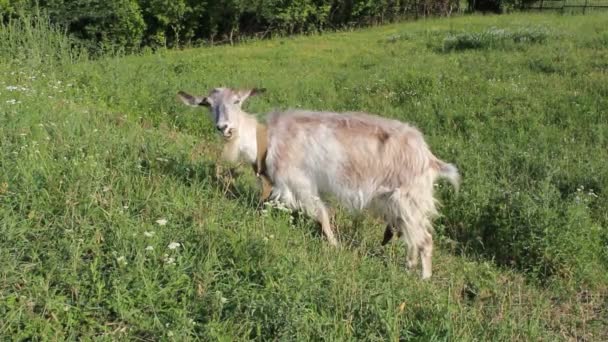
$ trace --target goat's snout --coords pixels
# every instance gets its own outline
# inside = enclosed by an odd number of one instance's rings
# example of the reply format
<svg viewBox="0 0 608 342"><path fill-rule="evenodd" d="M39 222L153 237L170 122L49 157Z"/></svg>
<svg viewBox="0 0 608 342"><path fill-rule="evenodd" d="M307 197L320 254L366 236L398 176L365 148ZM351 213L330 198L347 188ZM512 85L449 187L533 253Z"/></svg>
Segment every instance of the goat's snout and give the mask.
<svg viewBox="0 0 608 342"><path fill-rule="evenodd" d="M225 139L230 139L233 137L234 129L229 127L229 125L227 124L218 124L216 127L217 129Z"/></svg>

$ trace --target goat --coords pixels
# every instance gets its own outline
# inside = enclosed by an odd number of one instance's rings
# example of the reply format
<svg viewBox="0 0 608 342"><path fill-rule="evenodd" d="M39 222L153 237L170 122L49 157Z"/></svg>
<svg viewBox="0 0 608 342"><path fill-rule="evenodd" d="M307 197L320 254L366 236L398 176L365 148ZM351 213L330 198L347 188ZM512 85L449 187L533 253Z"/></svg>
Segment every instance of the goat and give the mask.
<svg viewBox="0 0 608 342"><path fill-rule="evenodd" d="M257 164L258 140L263 144L267 139L257 139L256 134L265 134L265 128L259 124L255 117L245 112L241 108L245 100L250 97L265 92L265 88L257 88L245 90L235 90L228 88L213 88L207 96L194 96L180 90L177 95L184 104L194 107L207 107L216 128L224 138L224 144L222 154L222 158L230 162L243 161L251 165L260 178L262 189L260 202L263 202L269 198L272 186L260 168L262 166ZM258 149L265 150L264 144Z"/></svg>
<svg viewBox="0 0 608 342"><path fill-rule="evenodd" d="M389 242L395 232L408 246L407 267L412 268L417 265L419 256L422 260L422 279L432 276L432 217L437 214L436 201L433 195L434 183L440 177L447 178L457 190L460 182L459 170L453 165L442 161L433 155L419 130L402 122L364 113L342 113L295 110L268 114L265 127L248 114L241 110L240 106L246 97L255 91L236 91L226 88L216 88L206 100L200 98L194 103L204 103L211 108L217 128L229 139L233 138L235 128L238 136L238 149L250 162L255 154L254 169L270 183L271 197L296 210L301 209L320 223L323 232L331 245L338 246L338 242L332 231L326 206L321 197L333 196L345 207L355 210L370 209L386 221L383 245Z"/></svg>
<svg viewBox="0 0 608 342"><path fill-rule="evenodd" d="M422 279L430 278L433 244L431 218L437 214L433 193L435 179L445 176L457 190L460 182L459 170L453 165L442 161L433 155L419 130L402 122L362 113L313 112L298 110L272 113L267 117L268 147L265 161L267 175L273 184L272 197L292 208L302 209L320 222L323 231L331 245L338 246L330 224L326 207L321 197L333 196L345 207L356 210L370 209L384 218L387 224L383 244L388 243L395 229L408 246L407 266L411 268L418 264L418 254L422 260Z"/></svg>

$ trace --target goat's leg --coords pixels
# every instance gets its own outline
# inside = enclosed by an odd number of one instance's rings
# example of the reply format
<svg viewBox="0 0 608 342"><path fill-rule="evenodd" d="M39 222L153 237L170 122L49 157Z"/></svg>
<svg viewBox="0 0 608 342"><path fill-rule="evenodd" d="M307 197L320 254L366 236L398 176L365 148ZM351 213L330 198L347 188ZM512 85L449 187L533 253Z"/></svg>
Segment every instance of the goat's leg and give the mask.
<svg viewBox="0 0 608 342"><path fill-rule="evenodd" d="M269 198L272 191L272 185L268 178L266 176L262 175L260 177L261 188L262 186L261 192L260 203L262 203L266 202Z"/></svg>
<svg viewBox="0 0 608 342"><path fill-rule="evenodd" d="M431 234L428 229L428 225L430 225L429 219L423 215L418 217L414 216L409 216L407 220L403 222L402 229L403 235L408 244L407 266L411 269L417 266L419 255L422 261L422 279L427 279L431 277L432 273L432 263L433 239Z"/></svg>
<svg viewBox="0 0 608 342"><path fill-rule="evenodd" d="M268 177L264 174L260 174L258 177L260 181L261 186L260 203L261 204L262 204L268 200L271 194L272 190L272 183ZM254 173L258 174L257 173L257 165L253 164L252 166Z"/></svg>
<svg viewBox="0 0 608 342"><path fill-rule="evenodd" d="M395 232L395 227L394 225L389 223L386 227L384 233L383 241L382 241L381 245L384 246L390 242L394 236ZM403 237L403 233L399 228L396 232L398 238L402 238Z"/></svg>
<svg viewBox="0 0 608 342"><path fill-rule="evenodd" d="M411 242L408 245L407 266L410 269L415 269L418 264L419 260L418 255L419 257L419 249L418 247L415 243Z"/></svg>
<svg viewBox="0 0 608 342"><path fill-rule="evenodd" d="M410 211L409 200L407 196L403 196L400 190L396 190L390 197L386 207L389 208L387 220L388 220L388 225L385 231L385 242L387 239L387 233L390 228L395 228L397 235L407 247L408 250L406 264L408 269L412 269L416 267L418 263L419 250L415 240L415 217L412 217ZM389 232L388 236L389 240L393 236L393 232Z"/></svg>
<svg viewBox="0 0 608 342"><path fill-rule="evenodd" d="M322 201L316 196L307 196L303 197L310 199L304 206L305 211L312 217L313 217L320 223L322 230L328 241L332 246L338 246L338 243L334 235L333 231L331 227L329 216L327 209Z"/></svg>
<svg viewBox="0 0 608 342"><path fill-rule="evenodd" d="M419 251L411 230L413 228L404 220L399 218L398 223L398 234L399 236L407 247L407 258L406 265L408 269L414 269L417 265L419 260L418 259Z"/></svg>
<svg viewBox="0 0 608 342"><path fill-rule="evenodd" d="M427 279L431 277L432 273L432 259L433 245L431 217L435 212L435 208L433 199L432 192L418 191L416 196L408 196L405 192L399 196L398 204L395 208L395 213L398 217L399 230L401 231L408 246L407 264L408 268L413 268L418 265L419 256L422 260L422 279Z"/></svg>
<svg viewBox="0 0 608 342"><path fill-rule="evenodd" d="M383 240L381 244L383 246L387 244L392 239L393 235L393 229L392 225L388 224L387 224L386 228L385 228Z"/></svg>
<svg viewBox="0 0 608 342"><path fill-rule="evenodd" d="M426 236L420 247L420 254L422 261L422 279L427 279L431 277L432 273L432 260L433 244L433 240L432 235L425 231Z"/></svg>
<svg viewBox="0 0 608 342"><path fill-rule="evenodd" d="M285 189L281 189L281 183L278 187L281 191L289 199L286 202L292 207L296 206L303 209L307 215L315 219L320 223L322 230L328 241L333 246L338 246L338 242L334 235L330 222L328 211L325 205L321 199L314 183L305 175L294 173L289 175L290 181Z"/></svg>
<svg viewBox="0 0 608 342"><path fill-rule="evenodd" d="M329 216L326 208L324 204L319 202L316 207L316 219L321 225L322 230L331 245L337 247L338 245L337 239L335 238L330 222Z"/></svg>
<svg viewBox="0 0 608 342"><path fill-rule="evenodd" d="M422 279L427 279L431 277L432 273L433 238L431 233L432 225L431 220L427 211L415 211L415 214L411 216L413 220L412 231L412 243L417 247L422 263Z"/></svg>

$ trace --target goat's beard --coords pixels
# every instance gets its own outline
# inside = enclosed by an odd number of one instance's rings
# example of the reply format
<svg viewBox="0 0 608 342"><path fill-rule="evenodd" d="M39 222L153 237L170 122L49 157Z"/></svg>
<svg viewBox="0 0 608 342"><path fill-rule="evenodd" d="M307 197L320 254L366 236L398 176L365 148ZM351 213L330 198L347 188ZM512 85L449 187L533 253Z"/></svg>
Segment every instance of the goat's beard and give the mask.
<svg viewBox="0 0 608 342"><path fill-rule="evenodd" d="M223 159L229 162L235 162L238 160L239 154L239 149L238 136L233 135L228 139L224 139L224 145L222 151L222 159Z"/></svg>

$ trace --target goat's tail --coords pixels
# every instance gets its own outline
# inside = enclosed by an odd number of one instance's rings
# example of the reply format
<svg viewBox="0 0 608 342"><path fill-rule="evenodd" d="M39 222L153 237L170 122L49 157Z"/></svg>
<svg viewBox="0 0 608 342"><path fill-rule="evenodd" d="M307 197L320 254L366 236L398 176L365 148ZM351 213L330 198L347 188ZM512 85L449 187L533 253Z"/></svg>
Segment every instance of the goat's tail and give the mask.
<svg viewBox="0 0 608 342"><path fill-rule="evenodd" d="M438 173L439 177L446 178L453 186L456 192L458 192L460 186L461 178L460 174L456 166L452 164L444 162L436 158L434 165Z"/></svg>

